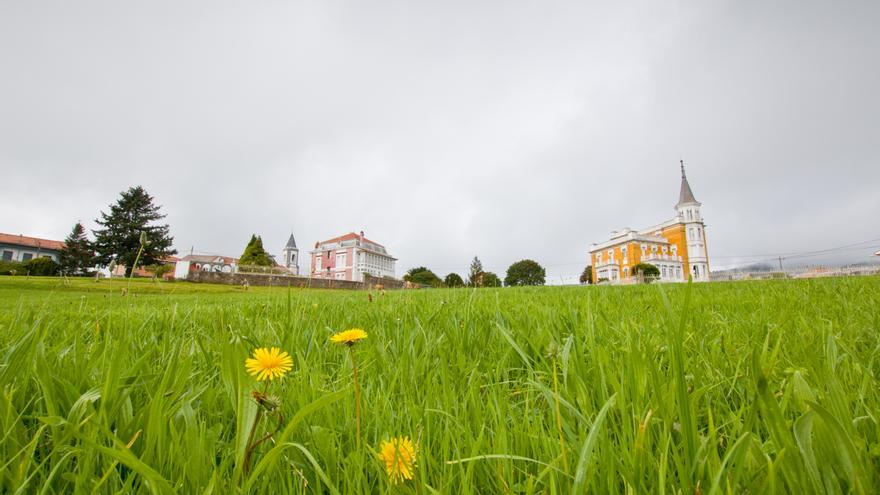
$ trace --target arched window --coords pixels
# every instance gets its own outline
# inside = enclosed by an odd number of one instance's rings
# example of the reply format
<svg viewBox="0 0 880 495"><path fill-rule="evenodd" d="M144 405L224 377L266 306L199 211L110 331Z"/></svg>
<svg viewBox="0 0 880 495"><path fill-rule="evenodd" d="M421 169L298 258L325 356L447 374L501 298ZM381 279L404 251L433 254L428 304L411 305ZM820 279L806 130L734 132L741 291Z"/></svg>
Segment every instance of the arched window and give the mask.
<svg viewBox="0 0 880 495"><path fill-rule="evenodd" d="M693 219L692 214L692 210L688 209L687 212L687 216L688 220L692 220Z"/></svg>

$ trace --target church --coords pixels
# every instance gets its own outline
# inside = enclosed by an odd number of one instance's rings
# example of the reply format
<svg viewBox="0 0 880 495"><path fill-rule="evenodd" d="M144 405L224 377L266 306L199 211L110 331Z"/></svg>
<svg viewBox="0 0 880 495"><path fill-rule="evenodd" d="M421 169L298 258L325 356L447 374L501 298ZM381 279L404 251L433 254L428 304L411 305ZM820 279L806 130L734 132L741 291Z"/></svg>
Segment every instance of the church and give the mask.
<svg viewBox="0 0 880 495"><path fill-rule="evenodd" d="M592 245L590 251L592 271L592 282L631 283L637 280L632 267L640 263L652 264L660 270L659 281L686 282L689 277L696 281L708 281L710 276L705 226L700 210L701 204L695 198L686 176L682 160L681 165L681 183L678 203L674 207L675 215L672 219L638 231L626 228L612 233L610 239L602 243Z"/></svg>

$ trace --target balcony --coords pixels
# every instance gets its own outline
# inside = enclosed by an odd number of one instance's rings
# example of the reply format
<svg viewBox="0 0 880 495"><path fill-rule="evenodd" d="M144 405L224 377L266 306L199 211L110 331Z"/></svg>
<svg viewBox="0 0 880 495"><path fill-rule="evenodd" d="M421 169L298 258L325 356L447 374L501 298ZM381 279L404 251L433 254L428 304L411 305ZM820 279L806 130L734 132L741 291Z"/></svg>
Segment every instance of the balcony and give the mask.
<svg viewBox="0 0 880 495"><path fill-rule="evenodd" d="M681 256L671 254L655 253L650 253L641 257L641 261L644 262L658 261L667 262L680 263L683 261Z"/></svg>

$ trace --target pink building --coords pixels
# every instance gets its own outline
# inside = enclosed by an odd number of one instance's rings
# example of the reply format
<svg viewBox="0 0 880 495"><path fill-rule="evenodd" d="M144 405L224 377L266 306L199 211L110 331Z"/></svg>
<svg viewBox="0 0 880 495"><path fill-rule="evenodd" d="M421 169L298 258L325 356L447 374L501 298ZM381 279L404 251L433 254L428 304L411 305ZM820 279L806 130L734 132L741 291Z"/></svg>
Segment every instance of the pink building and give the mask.
<svg viewBox="0 0 880 495"><path fill-rule="evenodd" d="M377 277L394 277L396 259L389 254L384 246L366 238L361 230L360 234L350 233L324 241L316 243L315 248L311 253L310 276L316 278L325 278L354 281L363 281L363 274L368 273Z"/></svg>

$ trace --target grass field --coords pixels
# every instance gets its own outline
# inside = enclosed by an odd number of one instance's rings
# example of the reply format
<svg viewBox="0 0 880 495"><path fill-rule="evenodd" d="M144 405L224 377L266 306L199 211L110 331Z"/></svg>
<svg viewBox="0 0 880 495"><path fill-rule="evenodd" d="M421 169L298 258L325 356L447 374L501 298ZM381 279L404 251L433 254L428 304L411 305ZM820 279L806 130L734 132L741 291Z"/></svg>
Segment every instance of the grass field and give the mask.
<svg viewBox="0 0 880 495"><path fill-rule="evenodd" d="M135 281L125 297L119 281L0 278L0 491L11 493L480 493L880 493L880 279L864 278L653 286L396 291L385 295L350 292L227 287ZM243 465L249 435L258 407L250 393L259 385L245 370L244 361L255 348L275 346L293 354L293 370L271 386L285 418L282 430L255 450L250 470ZM392 486L376 453L382 439L408 434L419 446L414 479ZM363 441L357 440L351 350L358 360L363 409ZM333 333L353 327L365 329L370 337L350 349L328 342ZM275 428L265 420L257 426L260 435Z"/></svg>

